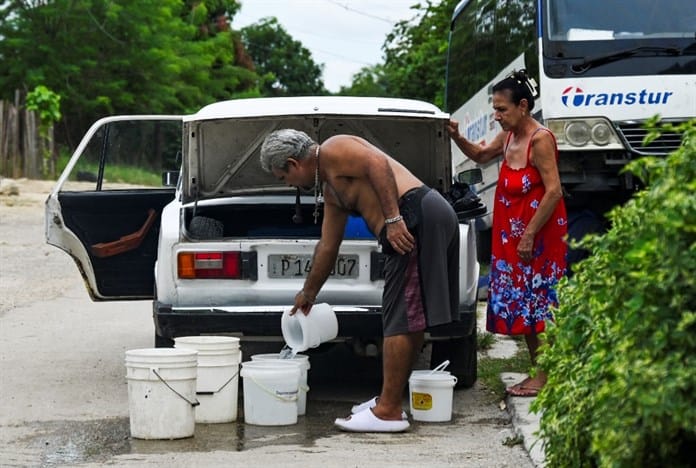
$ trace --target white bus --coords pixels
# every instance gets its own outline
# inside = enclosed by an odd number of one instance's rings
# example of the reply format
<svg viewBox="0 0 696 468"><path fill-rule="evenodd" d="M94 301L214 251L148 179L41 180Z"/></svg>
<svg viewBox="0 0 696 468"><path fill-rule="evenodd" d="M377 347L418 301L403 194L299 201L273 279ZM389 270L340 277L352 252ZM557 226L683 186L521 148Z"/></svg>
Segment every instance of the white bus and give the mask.
<svg viewBox="0 0 696 468"><path fill-rule="evenodd" d="M560 155L559 170L567 198L570 236L576 238L603 227L603 213L627 200L637 188L635 179L621 170L627 162L642 155L665 155L680 145L679 134L666 134L646 147L641 144L646 132L642 126L646 119L659 114L663 121L685 121L696 117L696 2L692 0L463 0L456 7L452 18L449 42L445 107L460 124L460 132L470 140L482 144L490 141L501 129L494 119L491 103L491 86L515 69L526 68L539 84L540 94L535 101L534 116L553 131L558 141ZM453 174L480 168L483 181L471 184L491 210L500 160L481 166L468 159L453 143ZM478 223L480 261L489 261L491 212ZM569 261L575 261L580 252L570 252Z"/></svg>

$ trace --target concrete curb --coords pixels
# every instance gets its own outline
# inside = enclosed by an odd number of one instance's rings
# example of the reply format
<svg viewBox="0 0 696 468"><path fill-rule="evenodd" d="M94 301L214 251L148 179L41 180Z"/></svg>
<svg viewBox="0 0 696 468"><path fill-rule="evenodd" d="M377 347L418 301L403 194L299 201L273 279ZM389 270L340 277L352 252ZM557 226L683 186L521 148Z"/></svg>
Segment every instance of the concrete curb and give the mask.
<svg viewBox="0 0 696 468"><path fill-rule="evenodd" d="M545 467L545 458L543 442L537 435L539 429L540 419L540 414L530 412L530 406L535 398L523 397L513 397L508 395L505 400L507 409L511 416L513 428L515 433L522 438L524 446L530 456L535 467ZM527 374L515 373L501 373L501 379L506 387L510 386L524 379Z"/></svg>
<svg viewBox="0 0 696 468"><path fill-rule="evenodd" d="M529 406L534 399L527 397L515 397L507 396L505 400L505 406L511 417L514 433L522 438L524 447L529 455L534 467L545 467L545 456L542 442L536 435L539 429L540 415L531 412ZM492 347L484 352L486 356L499 359L513 357L518 349L518 343L510 337L502 335L496 335ZM504 372L499 375L503 384L508 387L524 379L528 375L521 373ZM477 310L478 330L485 330L486 302L479 301Z"/></svg>

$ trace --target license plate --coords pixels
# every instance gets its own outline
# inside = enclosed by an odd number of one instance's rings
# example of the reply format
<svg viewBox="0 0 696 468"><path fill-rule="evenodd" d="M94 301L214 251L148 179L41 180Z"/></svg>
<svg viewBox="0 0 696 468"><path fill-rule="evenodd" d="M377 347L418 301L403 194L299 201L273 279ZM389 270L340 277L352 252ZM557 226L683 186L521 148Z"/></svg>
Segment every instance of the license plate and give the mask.
<svg viewBox="0 0 696 468"><path fill-rule="evenodd" d="M271 278L305 278L311 269L312 259L312 255L268 255L268 276ZM333 268L330 274L330 278L341 279L349 279L358 278L359 262L359 256L354 254L339 255Z"/></svg>

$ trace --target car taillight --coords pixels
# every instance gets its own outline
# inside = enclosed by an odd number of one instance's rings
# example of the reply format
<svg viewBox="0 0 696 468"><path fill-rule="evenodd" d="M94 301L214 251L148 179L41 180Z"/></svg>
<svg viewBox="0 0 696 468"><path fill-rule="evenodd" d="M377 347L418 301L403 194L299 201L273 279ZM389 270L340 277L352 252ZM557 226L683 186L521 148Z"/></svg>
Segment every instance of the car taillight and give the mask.
<svg viewBox="0 0 696 468"><path fill-rule="evenodd" d="M180 252L177 259L178 273L178 277L184 279L212 278L221 279L242 279L242 264L240 252Z"/></svg>

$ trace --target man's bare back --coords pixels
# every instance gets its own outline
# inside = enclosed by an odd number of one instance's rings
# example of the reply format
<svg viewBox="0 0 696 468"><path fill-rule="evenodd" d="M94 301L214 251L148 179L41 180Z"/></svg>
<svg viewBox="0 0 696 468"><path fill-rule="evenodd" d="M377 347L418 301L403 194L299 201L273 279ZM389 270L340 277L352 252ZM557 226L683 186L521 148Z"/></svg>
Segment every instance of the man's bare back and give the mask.
<svg viewBox="0 0 696 468"><path fill-rule="evenodd" d="M379 196L375 190L369 177L381 177L382 175L369 172L374 169L369 162L374 158L381 157L386 158L393 174L397 190L396 199L411 189L424 184L402 165L373 145L362 139L347 135L338 135L328 139L321 145L319 158L323 182L324 199L326 204L348 213L361 215L375 234L383 227L385 218Z"/></svg>

